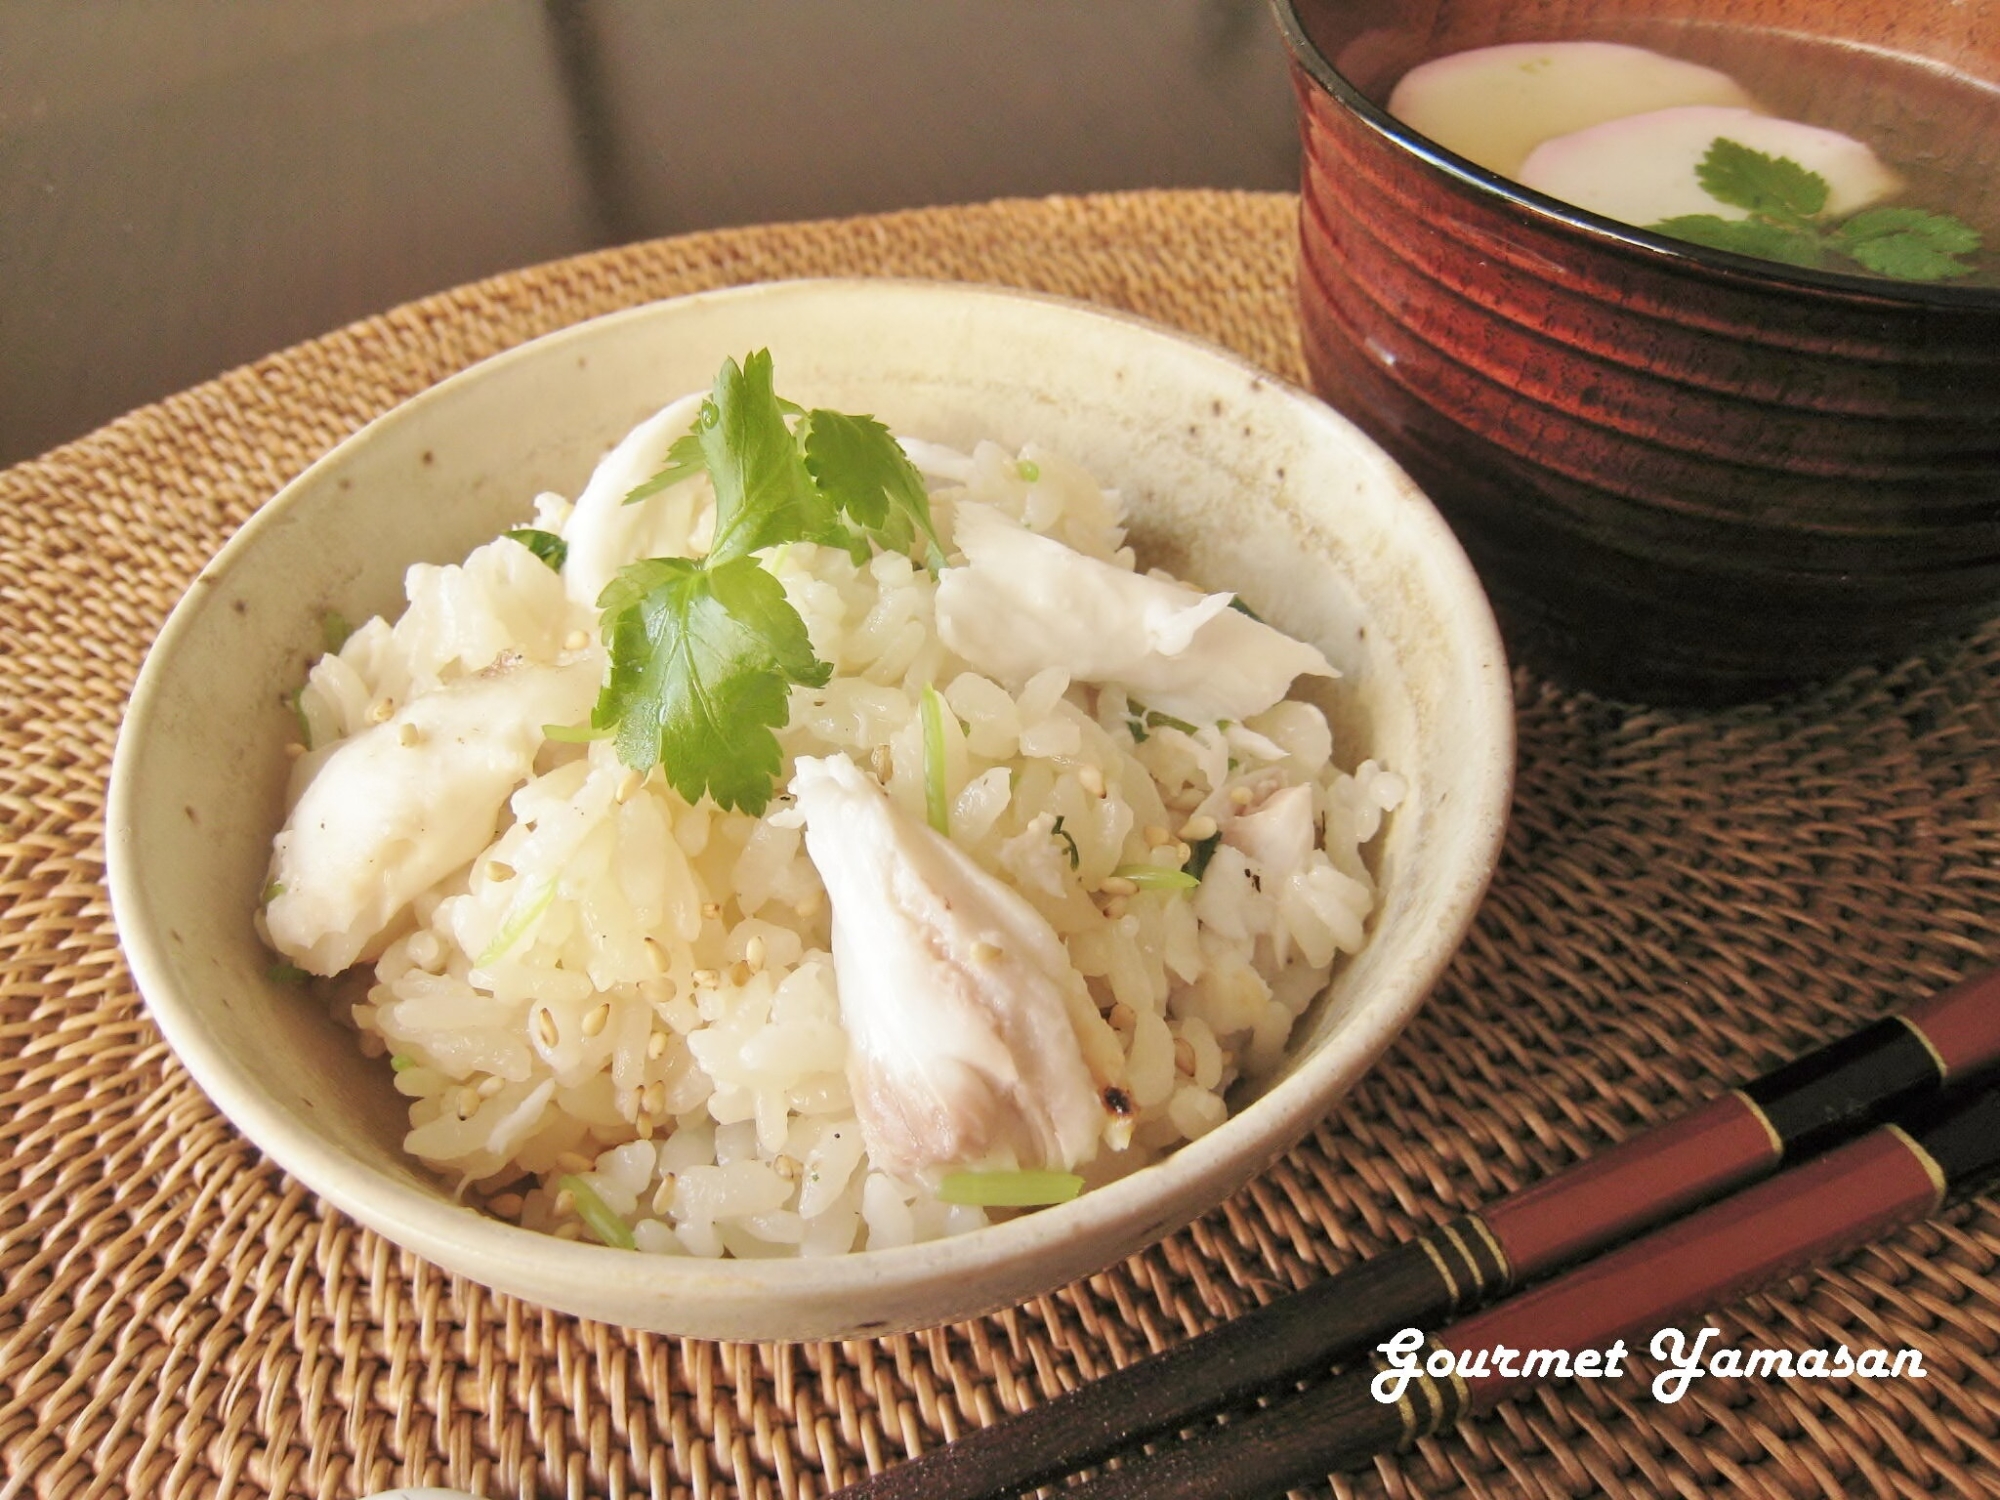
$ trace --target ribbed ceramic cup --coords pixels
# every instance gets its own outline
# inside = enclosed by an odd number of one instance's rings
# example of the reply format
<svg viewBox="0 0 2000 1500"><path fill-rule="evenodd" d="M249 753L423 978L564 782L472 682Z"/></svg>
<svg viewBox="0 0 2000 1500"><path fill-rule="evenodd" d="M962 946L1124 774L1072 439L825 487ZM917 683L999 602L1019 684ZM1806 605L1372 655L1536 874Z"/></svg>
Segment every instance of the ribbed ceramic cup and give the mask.
<svg viewBox="0 0 2000 1500"><path fill-rule="evenodd" d="M1292 53L1304 145L1299 292L1305 353L1318 390L1390 450L1439 504L1477 564L1517 652L1575 684L1654 701L1746 699L1801 684L1973 622L2000 605L2000 85L2000 33L1997 0L1934 6L1758 0L1272 0ZM1495 43L1563 39L1624 41L1728 70L1773 112L1861 135L1906 172L1909 201L1988 226L1978 283L1906 283L1790 267L1688 245L1575 210L1477 167L1394 120L1381 105L1402 73L1425 59Z"/></svg>

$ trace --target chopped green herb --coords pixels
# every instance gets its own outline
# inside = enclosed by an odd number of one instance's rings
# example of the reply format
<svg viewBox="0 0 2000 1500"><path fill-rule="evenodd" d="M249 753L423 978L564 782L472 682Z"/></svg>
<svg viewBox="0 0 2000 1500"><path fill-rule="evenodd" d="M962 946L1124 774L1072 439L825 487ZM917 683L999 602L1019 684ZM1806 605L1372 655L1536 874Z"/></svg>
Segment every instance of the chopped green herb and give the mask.
<svg viewBox="0 0 2000 1500"><path fill-rule="evenodd" d="M299 985L304 983L311 977L308 972L288 962L281 960L272 964L267 970L267 976L275 982L291 985Z"/></svg>
<svg viewBox="0 0 2000 1500"><path fill-rule="evenodd" d="M352 630L345 618L338 611L328 611L322 618L321 624L323 641L327 652L338 653L350 637Z"/></svg>
<svg viewBox="0 0 2000 1500"><path fill-rule="evenodd" d="M1064 829L1064 815L1056 815L1051 832L1056 837L1062 840L1067 846L1069 862L1072 870L1078 870L1080 863L1080 852L1074 837Z"/></svg>
<svg viewBox="0 0 2000 1500"><path fill-rule="evenodd" d="M516 894L491 942L476 958L475 966L484 967L504 956L533 926L550 906L556 893L556 880L544 879L533 886L525 888Z"/></svg>
<svg viewBox="0 0 2000 1500"><path fill-rule="evenodd" d="M1969 274L1978 268L1961 259L1981 249L1980 233L1954 217L1905 207L1880 207L1866 210L1830 228L1823 217L1829 193L1825 179L1789 158L1770 156L1723 137L1714 139L1695 172L1701 187L1717 202L1746 210L1748 217L1736 219L1710 214L1676 216L1649 226L1659 232L1708 247L1809 268L1826 266L1829 257L1841 257L1879 275L1902 280L1935 281Z"/></svg>
<svg viewBox="0 0 2000 1500"><path fill-rule="evenodd" d="M599 729L589 725L567 725L543 724L542 729L543 737L551 742L576 744L587 743L610 738L615 731L610 728Z"/></svg>
<svg viewBox="0 0 2000 1500"><path fill-rule="evenodd" d="M1032 460L1022 459L1016 465L1017 473L1020 479L1030 484L1038 482L1041 477L1041 471L1039 465Z"/></svg>
<svg viewBox="0 0 2000 1500"><path fill-rule="evenodd" d="M300 741L308 751L314 748L311 722L302 705L302 694L304 690L303 685L284 696L283 701L294 717L300 736Z"/></svg>
<svg viewBox="0 0 2000 1500"><path fill-rule="evenodd" d="M1159 866L1148 863L1118 865L1112 875L1128 880L1141 889L1176 890L1195 889L1199 884L1199 877L1183 870Z"/></svg>
<svg viewBox="0 0 2000 1500"><path fill-rule="evenodd" d="M567 559L567 543L562 537L535 528L519 528L505 532L504 536L524 546L553 571L560 572Z"/></svg>
<svg viewBox="0 0 2000 1500"><path fill-rule="evenodd" d="M285 887L283 883L273 879L264 888L260 898L260 905L268 905L284 893Z"/></svg>
<svg viewBox="0 0 2000 1500"><path fill-rule="evenodd" d="M1190 735L1197 733L1196 726L1186 721L1148 708L1143 704L1133 700L1128 702L1128 713L1127 726L1136 743L1144 743L1149 736L1149 730L1157 728L1171 728Z"/></svg>
<svg viewBox="0 0 2000 1500"><path fill-rule="evenodd" d="M1232 595L1229 602L1229 607L1260 623L1264 623L1263 618L1238 596Z"/></svg>
<svg viewBox="0 0 2000 1500"><path fill-rule="evenodd" d="M945 1174L938 1183L935 1196L945 1203L991 1207L1038 1207L1069 1201L1083 1191L1083 1179L1076 1174L1044 1170L1024 1171L956 1171Z"/></svg>
<svg viewBox="0 0 2000 1500"><path fill-rule="evenodd" d="M1190 846L1190 857L1183 867L1184 872L1198 881L1204 877L1207 868L1221 842L1221 836L1219 832L1205 839L1194 841Z"/></svg>
<svg viewBox="0 0 2000 1500"><path fill-rule="evenodd" d="M578 1175L564 1175L558 1179L558 1189L570 1193L575 1203L578 1216L603 1244L615 1248L629 1250L637 1248L631 1228L615 1214L596 1191Z"/></svg>
<svg viewBox="0 0 2000 1500"><path fill-rule="evenodd" d="M942 698L933 685L925 684L920 699L924 776L927 820L932 828L941 835L949 837L950 832L944 725L945 708Z"/></svg>
<svg viewBox="0 0 2000 1500"><path fill-rule="evenodd" d="M406 1054L392 1054L389 1060L392 1071L400 1073L408 1070L416 1065L415 1060Z"/></svg>

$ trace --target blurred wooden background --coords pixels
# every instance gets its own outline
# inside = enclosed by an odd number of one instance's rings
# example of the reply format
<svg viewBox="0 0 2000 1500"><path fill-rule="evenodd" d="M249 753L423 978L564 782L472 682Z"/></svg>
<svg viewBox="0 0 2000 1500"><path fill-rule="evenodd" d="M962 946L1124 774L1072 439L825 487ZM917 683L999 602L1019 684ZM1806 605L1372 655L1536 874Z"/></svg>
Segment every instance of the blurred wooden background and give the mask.
<svg viewBox="0 0 2000 1500"><path fill-rule="evenodd" d="M707 227L1026 195L1169 186L1290 188L1297 154L1283 51L1262 0L3 0L0 32L0 464L32 456L132 407L345 321L484 274L602 245Z"/></svg>

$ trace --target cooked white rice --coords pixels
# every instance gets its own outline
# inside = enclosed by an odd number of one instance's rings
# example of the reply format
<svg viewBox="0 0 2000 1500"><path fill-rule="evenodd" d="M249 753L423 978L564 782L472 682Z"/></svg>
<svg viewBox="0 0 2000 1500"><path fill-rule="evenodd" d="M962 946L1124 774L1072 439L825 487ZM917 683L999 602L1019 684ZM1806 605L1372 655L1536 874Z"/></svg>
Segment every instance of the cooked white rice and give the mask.
<svg viewBox="0 0 2000 1500"><path fill-rule="evenodd" d="M501 1215L562 1236L629 1240L647 1254L825 1255L958 1233L988 1221L981 1208L951 1205L871 1164L850 1099L825 892L782 795L762 818L684 802L658 771L641 777L604 743L545 743L483 854L418 895L380 943L365 998L339 1004L369 1055L388 1055L410 1110L407 1148ZM1360 851L1403 793L1398 778L1369 762L1341 771L1321 712L1288 700L1243 723L1186 728L1140 717L1121 690L1074 685L1052 668L1012 692L950 655L933 626L934 578L906 556L880 555L860 567L840 550L797 543L770 562L835 676L823 689L793 688L785 759L848 753L920 822L926 803L918 699L927 684L944 694L951 838L1025 897L1057 931L1123 1050L1134 1123L1126 1150L1104 1150L1080 1170L1092 1185L1132 1170L1222 1122L1233 1082L1271 1069L1339 954L1361 946L1374 894ZM524 546L499 538L456 566L413 566L400 621L371 620L313 668L299 704L315 749L300 760L293 801L336 745L399 706L506 659L552 664L597 637L597 621ZM946 539L956 506L985 503L1092 556L1132 567L1115 497L1058 454L983 444L969 456L912 443ZM1178 868L1219 823L1283 786L1309 786L1319 844L1296 869L1267 872L1238 847L1218 846L1197 891L1134 890L1111 871L1138 862ZM708 524L699 481L645 539L649 553L699 551ZM559 532L570 503L544 494L532 524ZM599 1204L625 1227L606 1233Z"/></svg>

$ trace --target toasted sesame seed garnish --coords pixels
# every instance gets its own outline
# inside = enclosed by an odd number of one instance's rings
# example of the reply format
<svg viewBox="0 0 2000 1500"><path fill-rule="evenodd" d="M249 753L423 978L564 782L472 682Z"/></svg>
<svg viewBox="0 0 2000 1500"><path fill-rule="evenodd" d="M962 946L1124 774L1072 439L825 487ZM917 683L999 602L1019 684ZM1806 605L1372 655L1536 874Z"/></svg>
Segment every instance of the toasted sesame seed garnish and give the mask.
<svg viewBox="0 0 2000 1500"><path fill-rule="evenodd" d="M304 744L295 741L287 743L285 747L285 754L292 759L302 758L307 752L307 748Z"/></svg>
<svg viewBox="0 0 2000 1500"><path fill-rule="evenodd" d="M670 1172L663 1176L651 1199L651 1208L656 1215L666 1215L670 1209L676 1184L676 1175Z"/></svg>
<svg viewBox="0 0 2000 1500"><path fill-rule="evenodd" d="M490 859L485 869L489 879L497 883L505 882L514 879L517 871L510 864L497 859Z"/></svg>
<svg viewBox="0 0 2000 1500"><path fill-rule="evenodd" d="M1104 774L1100 768L1092 764L1083 764L1077 771L1078 782L1090 795L1101 798L1105 796L1107 788Z"/></svg>
<svg viewBox="0 0 2000 1500"><path fill-rule="evenodd" d="M668 1049L669 1037L665 1032L653 1031L649 1035L646 1047L646 1054L649 1059L656 1060L663 1056Z"/></svg>
<svg viewBox="0 0 2000 1500"><path fill-rule="evenodd" d="M403 747L408 748L417 746L422 741L422 733L416 724L407 721L399 727L398 742Z"/></svg>
<svg viewBox="0 0 2000 1500"><path fill-rule="evenodd" d="M1196 1056L1194 1047L1185 1037L1175 1038L1174 1053L1177 1072L1192 1077L1196 1069Z"/></svg>
<svg viewBox="0 0 2000 1500"><path fill-rule="evenodd" d="M642 1113L634 1123L635 1132L640 1140L651 1140L655 1130L655 1124L653 1120Z"/></svg>
<svg viewBox="0 0 2000 1500"><path fill-rule="evenodd" d="M1233 805L1240 808L1248 805L1253 798L1254 794L1249 786L1239 785L1230 790L1229 799Z"/></svg>
<svg viewBox="0 0 2000 1500"><path fill-rule="evenodd" d="M367 710L366 719L372 724L380 725L386 723L395 715L395 705L393 699L385 697L374 701Z"/></svg>
<svg viewBox="0 0 2000 1500"><path fill-rule="evenodd" d="M713 969L701 968L693 971L690 977L693 985L697 988L714 989L719 982L720 977L717 971Z"/></svg>
<svg viewBox="0 0 2000 1500"><path fill-rule="evenodd" d="M476 1086L476 1092L481 1099L490 1099L499 1093L506 1085L506 1080L498 1075L489 1075Z"/></svg>
<svg viewBox="0 0 2000 1500"><path fill-rule="evenodd" d="M520 1194L510 1192L500 1194L488 1200L486 1205L489 1211L500 1217L512 1220L518 1218L524 1206L524 1200Z"/></svg>
<svg viewBox="0 0 2000 1500"><path fill-rule="evenodd" d="M467 1121L476 1112L481 1101L477 1091L469 1086L461 1086L456 1092L452 1107L458 1119Z"/></svg>
<svg viewBox="0 0 2000 1500"><path fill-rule="evenodd" d="M970 956L975 963L983 965L994 963L1001 955L1002 951L998 945L985 940L975 940L971 947Z"/></svg>
<svg viewBox="0 0 2000 1500"><path fill-rule="evenodd" d="M589 643L589 635L583 630L573 630L566 635L563 642L563 649L570 651L583 650Z"/></svg>
<svg viewBox="0 0 2000 1500"><path fill-rule="evenodd" d="M701 904L701 914L704 919L714 919L719 918L722 912L722 905L718 902L711 901Z"/></svg>
<svg viewBox="0 0 2000 1500"><path fill-rule="evenodd" d="M581 1237L581 1225L575 1219L567 1219L556 1225L551 1232L553 1237L568 1241L578 1241Z"/></svg>
<svg viewBox="0 0 2000 1500"><path fill-rule="evenodd" d="M610 1019L610 1003L606 1001L597 1005L585 1015L581 1028L583 1035L588 1038L593 1038L601 1034L606 1028Z"/></svg>
<svg viewBox="0 0 2000 1500"><path fill-rule="evenodd" d="M615 790L614 799L617 804L623 805L639 790L645 778L643 774L637 770L628 768L621 777Z"/></svg>
<svg viewBox="0 0 2000 1500"><path fill-rule="evenodd" d="M747 962L740 960L731 964L727 972L728 981L731 986L740 988L748 982L755 972Z"/></svg>
<svg viewBox="0 0 2000 1500"><path fill-rule="evenodd" d="M1198 814L1187 821L1180 830L1180 837L1191 843L1198 843L1215 836L1218 831L1218 824L1214 818L1206 814Z"/></svg>
<svg viewBox="0 0 2000 1500"><path fill-rule="evenodd" d="M1109 875L1101 882L1100 890L1107 895L1128 897L1136 894L1139 888L1135 882L1129 878L1117 875Z"/></svg>
<svg viewBox="0 0 2000 1500"><path fill-rule="evenodd" d="M568 1189L563 1189L556 1194L552 1205L553 1213L560 1218L567 1218L576 1212L576 1198L574 1193Z"/></svg>
<svg viewBox="0 0 2000 1500"><path fill-rule="evenodd" d="M795 1158L781 1153L771 1160L772 1170L783 1180L794 1181L799 1177L800 1164Z"/></svg>
<svg viewBox="0 0 2000 1500"><path fill-rule="evenodd" d="M664 948L656 939L648 935L642 940L648 961L655 973L664 974L669 966L668 958Z"/></svg>
<svg viewBox="0 0 2000 1500"><path fill-rule="evenodd" d="M558 1045L560 1039L558 1027L552 1012L545 1007L535 1013L534 1024L537 1036L544 1046L552 1049Z"/></svg>
<svg viewBox="0 0 2000 1500"><path fill-rule="evenodd" d="M1116 1029L1128 1029L1136 1024L1136 1013L1130 1005L1123 1002L1117 1002L1111 1008L1107 1016L1108 1023Z"/></svg>
<svg viewBox="0 0 2000 1500"><path fill-rule="evenodd" d="M746 940L743 961L753 972L762 968L766 960L767 952L766 939L760 934L754 934Z"/></svg>
<svg viewBox="0 0 2000 1500"><path fill-rule="evenodd" d="M573 1174L591 1173L595 1168L594 1159L572 1149L559 1154L555 1160L555 1165L561 1172Z"/></svg>
<svg viewBox="0 0 2000 1500"><path fill-rule="evenodd" d="M884 744L875 746L871 751L869 757L870 765L878 780L886 784L892 779L894 766L891 747Z"/></svg>
<svg viewBox="0 0 2000 1500"><path fill-rule="evenodd" d="M664 1080L654 1080L643 1088L641 1099L642 1108L646 1114L656 1116L664 1114L666 1099L666 1084Z"/></svg>

